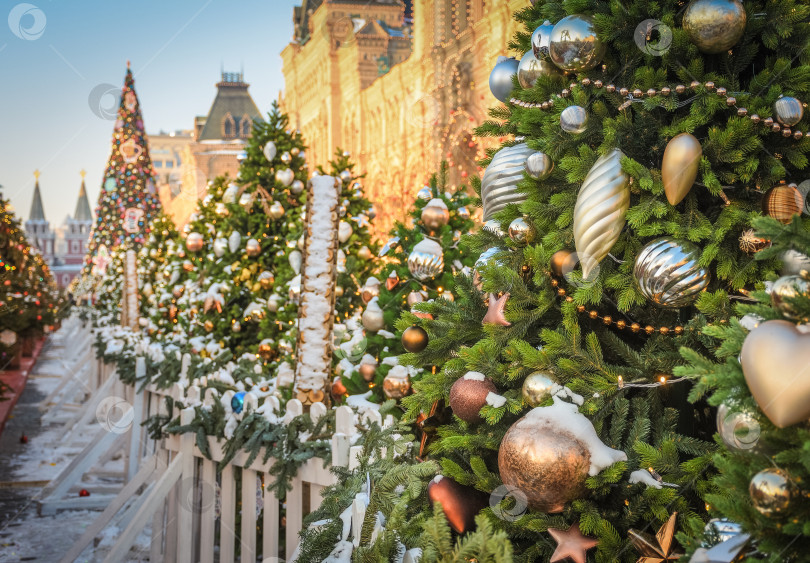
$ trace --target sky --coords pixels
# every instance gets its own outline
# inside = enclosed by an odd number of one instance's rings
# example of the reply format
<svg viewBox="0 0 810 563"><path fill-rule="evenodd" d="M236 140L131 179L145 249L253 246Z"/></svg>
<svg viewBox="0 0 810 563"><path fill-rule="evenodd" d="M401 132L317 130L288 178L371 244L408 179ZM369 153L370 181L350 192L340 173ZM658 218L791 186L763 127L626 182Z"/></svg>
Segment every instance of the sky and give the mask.
<svg viewBox="0 0 810 563"><path fill-rule="evenodd" d="M193 128L194 116L207 114L215 96L221 70L238 73L242 68L253 98L263 115L284 88L280 52L292 38L292 8L301 0L131 0L127 2L103 0L0 0L0 184L3 196L10 199L17 216L27 220L33 194L35 169L41 171L40 182L45 214L53 229L74 211L81 181L80 172L84 168L90 205L94 210L110 150L114 120L105 111L116 103L109 91L121 92L127 63L130 59L147 133Z"/></svg>

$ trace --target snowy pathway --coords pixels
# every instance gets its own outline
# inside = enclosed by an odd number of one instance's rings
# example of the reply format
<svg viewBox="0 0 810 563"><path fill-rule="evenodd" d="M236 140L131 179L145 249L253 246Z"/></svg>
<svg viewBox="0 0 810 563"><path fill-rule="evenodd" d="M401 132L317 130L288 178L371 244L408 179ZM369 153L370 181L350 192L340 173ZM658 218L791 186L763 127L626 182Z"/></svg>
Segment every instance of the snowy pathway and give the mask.
<svg viewBox="0 0 810 563"><path fill-rule="evenodd" d="M80 351L67 349L63 346L61 334L56 333L48 339L23 393L13 411L0 438L0 562L34 561L49 563L56 563L100 512L82 511L62 511L53 516L41 517L37 515L37 501L41 495L43 486L68 465L98 427L95 420L79 433L79 439L71 446L65 446L62 442L65 430L59 420L49 426L43 426L39 405L58 384L61 376L72 367L71 362ZM102 560L104 548L116 533L115 529L107 530L99 548L94 551L90 546L76 561L89 562ZM129 561L148 561L149 548L146 536L142 536L132 552ZM119 457L103 467L103 474L119 472L123 469L123 462ZM121 481L108 477L95 477L95 481L86 482L89 489L94 484L114 484ZM21 441L22 434L27 437L27 444Z"/></svg>

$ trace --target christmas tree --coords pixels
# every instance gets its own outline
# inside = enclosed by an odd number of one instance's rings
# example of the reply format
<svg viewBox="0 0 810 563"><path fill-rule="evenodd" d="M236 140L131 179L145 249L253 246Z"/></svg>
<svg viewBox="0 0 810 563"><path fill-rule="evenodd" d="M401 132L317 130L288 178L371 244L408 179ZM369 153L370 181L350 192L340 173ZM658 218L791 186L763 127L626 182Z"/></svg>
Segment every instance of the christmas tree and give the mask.
<svg viewBox="0 0 810 563"><path fill-rule="evenodd" d="M161 209L154 182L154 172L150 155L139 101L134 88L134 79L128 63L117 119L115 123L111 151L95 213L96 221L88 246L85 274L90 272L95 258L103 246L108 251L122 244L140 246L146 239L151 230L150 221Z"/></svg>
<svg viewBox="0 0 810 563"><path fill-rule="evenodd" d="M775 562L805 559L810 545L806 525L810 513L800 500L809 478L807 452L810 434L804 421L808 418L806 386L810 344L806 329L810 319L810 231L807 219L796 218L786 227L770 217L754 220L756 239L773 243L753 256L758 260L778 258L782 261L781 275L750 293L750 301L741 302L734 308L738 316L727 325L707 327L703 333L712 338L715 361L688 348L681 351L689 363L676 369L677 374L698 380L691 397L697 401L706 395L710 404L717 407L717 440L724 447L712 458L719 472L712 481L713 487L707 498L713 518L702 535L697 536L692 547L700 546L708 561L719 551L741 556L755 550L763 555L757 559Z"/></svg>
<svg viewBox="0 0 810 563"><path fill-rule="evenodd" d="M415 307L435 318L416 319L430 339L425 351L405 360L418 367L448 359L440 372L425 375L405 401L411 417L445 414L429 446L429 455L441 464L443 478L431 487L453 530L470 533L480 508L492 527L507 532L516 561L576 560L633 561L640 556L673 559L678 550L675 533L701 534L706 520L714 425L711 409L704 402L688 403L690 381L674 371L683 364L682 347L709 356L717 344L702 331L728 325L734 303L771 276L780 263L774 258L751 261L751 221L763 212L785 223L803 208L803 196L789 181L800 176L810 150L798 98L808 89L806 3L693 0L684 11L682 3L538 2L515 16L526 26L509 47L522 54L521 61L500 60L490 78L492 90L504 102L477 134L515 137L490 155L479 187L486 227L469 242L480 255L474 276L457 278L454 302L438 300ZM483 552L466 551L463 555L486 561ZM479 528L464 539L483 542ZM448 526L432 519L429 528Z"/></svg>
<svg viewBox="0 0 810 563"><path fill-rule="evenodd" d="M64 305L62 295L56 286L47 265L37 250L31 247L9 202L0 192L0 370L20 348L24 339L43 336L46 326L54 324L60 318Z"/></svg>
<svg viewBox="0 0 810 563"><path fill-rule="evenodd" d="M404 396L410 389L412 376L417 376L422 370L399 367L389 374L398 364L397 357L407 351L402 342L417 348L425 336L417 329L409 330L410 325L398 331L395 325L401 315L416 303L440 298L452 299L453 277L475 261L462 240L462 234L468 233L473 226L470 211L473 201L463 186L453 191L447 184L447 164L443 163L439 173L432 176L428 184L419 190L410 215L411 225L397 222L381 252L381 268L375 276L366 278L359 292L367 307L360 318L346 324L355 330L347 330L337 352L339 379L335 380L335 395L366 393L370 388L378 401ZM407 315L403 323L407 324L414 318ZM433 365L440 368L443 361Z"/></svg>
<svg viewBox="0 0 810 563"><path fill-rule="evenodd" d="M176 308L172 316L166 308L159 305L163 299L172 300L165 295L173 289L169 283L175 275L179 278L183 263L175 263L171 259L179 244L179 235L171 218L163 212L159 212L153 219L150 233L144 245L139 249L137 262L139 290L141 294L139 304L141 317L147 321L146 329L150 334L165 337L167 333L175 331L178 316ZM179 329L187 333L189 326L180 325Z"/></svg>

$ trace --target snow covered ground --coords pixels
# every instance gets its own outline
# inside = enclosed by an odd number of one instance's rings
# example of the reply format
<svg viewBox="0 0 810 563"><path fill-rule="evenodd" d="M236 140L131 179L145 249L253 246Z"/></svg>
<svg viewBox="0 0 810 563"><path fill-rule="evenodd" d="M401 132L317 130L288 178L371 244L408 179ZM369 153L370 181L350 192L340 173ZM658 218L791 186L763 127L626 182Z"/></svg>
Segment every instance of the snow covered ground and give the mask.
<svg viewBox="0 0 810 563"><path fill-rule="evenodd" d="M62 375L76 369L75 361L80 351L65 348L62 334L58 333L50 337L0 438L0 562L34 561L57 563L100 513L86 510L62 511L53 516L40 517L37 513L37 501L41 498L43 485L58 476L98 431L98 422L94 419L77 433L73 444L64 444L65 429L63 422L78 411L66 412L49 426L43 426L38 406L58 384ZM94 486L120 484L122 479L114 474L123 470L123 462L120 458L111 460L93 476L82 482L81 486L92 491ZM110 527L102 534L100 544L94 548L92 543L76 561L91 562L104 560L105 551L119 531ZM149 534L144 532L138 539L127 561L134 562L149 561ZM74 401L82 400L84 393L78 385L78 392ZM21 435L27 436L27 444L21 441ZM68 495L78 495L75 490Z"/></svg>

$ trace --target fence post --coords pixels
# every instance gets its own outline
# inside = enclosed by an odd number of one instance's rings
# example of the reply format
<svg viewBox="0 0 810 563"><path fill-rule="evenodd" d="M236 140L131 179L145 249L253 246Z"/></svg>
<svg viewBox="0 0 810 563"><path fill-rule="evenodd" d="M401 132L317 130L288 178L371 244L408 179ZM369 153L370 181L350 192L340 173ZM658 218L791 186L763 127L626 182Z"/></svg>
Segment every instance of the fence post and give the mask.
<svg viewBox="0 0 810 563"><path fill-rule="evenodd" d="M196 488L194 477L194 434L186 432L180 435L181 473L178 498L179 504L177 512L177 563L192 563L192 547L194 543L193 526L193 512L195 505L194 497ZM181 411L181 424L188 425L194 420L194 408L186 408Z"/></svg>

